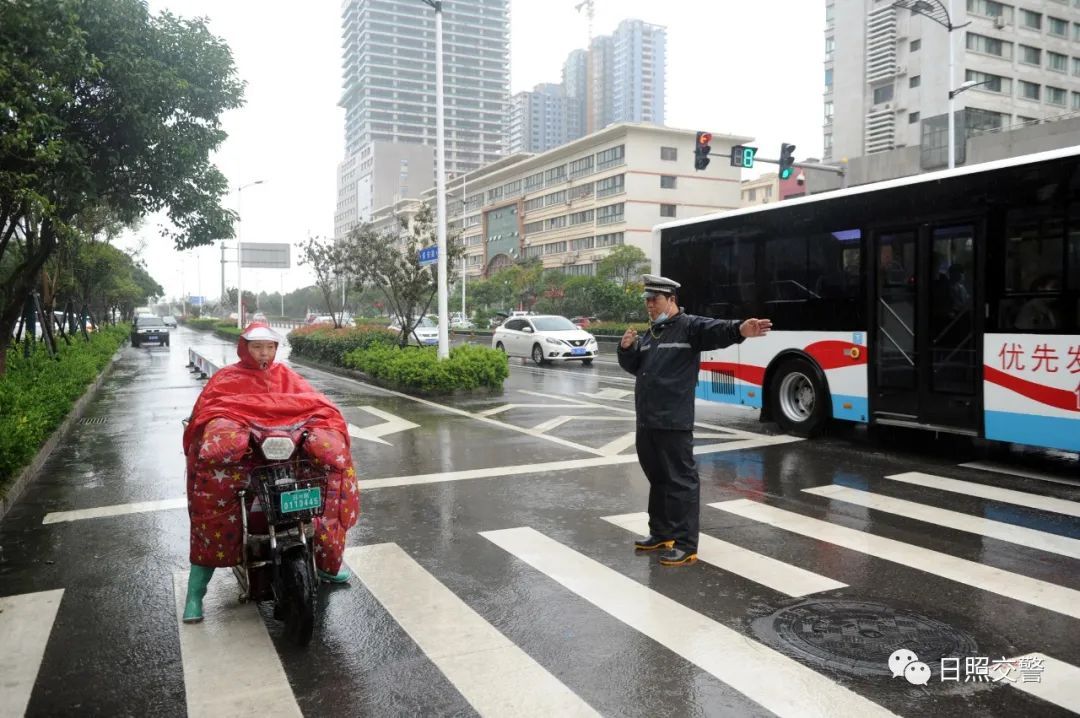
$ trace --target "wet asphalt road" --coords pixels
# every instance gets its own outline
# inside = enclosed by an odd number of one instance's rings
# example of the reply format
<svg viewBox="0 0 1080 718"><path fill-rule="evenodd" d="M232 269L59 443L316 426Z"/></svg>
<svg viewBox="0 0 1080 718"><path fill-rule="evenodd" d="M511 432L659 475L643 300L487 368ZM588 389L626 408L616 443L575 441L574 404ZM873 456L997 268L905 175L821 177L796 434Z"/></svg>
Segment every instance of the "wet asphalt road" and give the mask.
<svg viewBox="0 0 1080 718"><path fill-rule="evenodd" d="M1076 458L895 431L881 437L850 429L816 441L795 441L758 422L756 412L699 404L696 445L702 482L702 536L702 562L673 570L630 550L637 513L646 507L647 485L633 457L632 382L609 359L583 366L536 368L514 359L505 394L441 402L418 400L309 368L296 367L339 405L354 428L353 456L361 477L362 517L349 536L347 559L358 574L350 585L324 589L316 638L305 651L290 647L266 607L236 606L233 579L219 570L210 593L224 597L197 627L178 624L173 573L187 571L187 514L174 505L133 512L129 504L183 499L182 425L202 385L185 367L189 345L212 357L232 359L233 346L208 334L179 329L170 348L127 348L88 413L0 525L0 635L16 640L0 659L1 715L236 715L216 691L200 691L213 667L238 658L208 654L201 638L234 629L259 667L258 690L284 715L560 715L597 713L610 716L785 715L1028 716L1069 714L1080 702L1080 482ZM890 675L887 657L901 647L913 650L931 671L926 686ZM997 666L996 680L969 680L964 658L1011 659L1037 652L1048 662ZM941 658L958 658L960 681L943 681ZM94 518L64 512L120 506L116 515Z"/></svg>

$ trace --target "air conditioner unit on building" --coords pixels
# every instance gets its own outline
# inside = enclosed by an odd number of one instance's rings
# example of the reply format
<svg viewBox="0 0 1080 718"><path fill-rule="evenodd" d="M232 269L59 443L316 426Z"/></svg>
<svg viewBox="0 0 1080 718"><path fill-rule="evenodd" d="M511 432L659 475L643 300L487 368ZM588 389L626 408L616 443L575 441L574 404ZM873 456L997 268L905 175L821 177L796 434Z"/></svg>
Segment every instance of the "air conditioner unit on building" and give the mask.
<svg viewBox="0 0 1080 718"><path fill-rule="evenodd" d="M896 68L895 73L898 76L907 74L907 69L905 65L898 65Z"/></svg>
<svg viewBox="0 0 1080 718"><path fill-rule="evenodd" d="M1006 27L1006 21L1004 15L999 15L994 18L994 26L999 29Z"/></svg>

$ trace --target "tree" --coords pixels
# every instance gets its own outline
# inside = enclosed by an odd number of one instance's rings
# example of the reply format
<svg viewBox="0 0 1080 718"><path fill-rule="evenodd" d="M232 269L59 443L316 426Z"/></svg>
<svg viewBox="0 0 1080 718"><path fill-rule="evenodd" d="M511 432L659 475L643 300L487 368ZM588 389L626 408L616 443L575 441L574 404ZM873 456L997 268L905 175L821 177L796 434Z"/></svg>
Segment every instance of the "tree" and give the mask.
<svg viewBox="0 0 1080 718"><path fill-rule="evenodd" d="M345 277L350 250L345 242L340 243L309 237L305 242L301 243L298 264L311 266L316 275L316 284L337 328L341 328L344 318L344 302L341 298L341 285Z"/></svg>
<svg viewBox="0 0 1080 718"><path fill-rule="evenodd" d="M630 245L619 245L600 261L597 271L599 277L613 281L621 287L627 289L640 282L640 275L648 271L650 266L648 258L640 248Z"/></svg>
<svg viewBox="0 0 1080 718"><path fill-rule="evenodd" d="M142 0L6 0L0 3L0 174L0 374L4 373L7 348L24 301L41 277L42 269L61 243L77 239L78 218L106 206L114 220L128 226L149 213L165 210L176 230L167 232L178 248L189 248L232 236L233 213L220 206L228 183L208 158L226 137L220 126L220 114L241 104L242 88L228 47L208 31L204 20L187 20L165 13L152 17Z"/></svg>
<svg viewBox="0 0 1080 718"><path fill-rule="evenodd" d="M358 282L379 288L384 293L391 313L402 330L400 340L404 347L420 320L428 311L437 291L437 265L423 266L419 265L419 250L436 243L436 232L431 207L424 204L410 222L402 220L400 233L379 232L367 224L353 230L348 239L349 272ZM447 237L447 285L455 281L454 272L465 250L456 237Z"/></svg>

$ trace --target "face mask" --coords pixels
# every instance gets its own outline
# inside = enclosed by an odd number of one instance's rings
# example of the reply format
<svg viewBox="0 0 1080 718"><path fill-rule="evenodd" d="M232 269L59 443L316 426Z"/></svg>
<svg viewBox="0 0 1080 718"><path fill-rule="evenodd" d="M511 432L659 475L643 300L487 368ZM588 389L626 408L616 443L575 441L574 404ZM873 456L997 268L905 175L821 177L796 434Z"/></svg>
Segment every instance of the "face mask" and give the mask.
<svg viewBox="0 0 1080 718"><path fill-rule="evenodd" d="M654 321L654 323L657 323L665 321L668 317L669 315L665 312L660 314L659 314Z"/></svg>

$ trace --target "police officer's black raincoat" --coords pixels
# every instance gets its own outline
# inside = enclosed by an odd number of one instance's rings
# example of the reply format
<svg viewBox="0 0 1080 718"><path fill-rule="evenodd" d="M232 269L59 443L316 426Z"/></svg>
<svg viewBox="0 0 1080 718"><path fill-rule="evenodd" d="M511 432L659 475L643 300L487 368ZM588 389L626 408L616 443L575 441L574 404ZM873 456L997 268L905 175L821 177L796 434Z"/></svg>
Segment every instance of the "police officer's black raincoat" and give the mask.
<svg viewBox="0 0 1080 718"><path fill-rule="evenodd" d="M739 328L741 321L709 319L680 312L673 317L656 323L628 349L618 348L619 366L636 376L635 401L637 420L637 454L643 470L650 482L649 510L651 534L656 538L675 540L677 548L696 553L698 538L700 487L693 455L694 400L700 363L700 352L724 348L743 341Z"/></svg>

